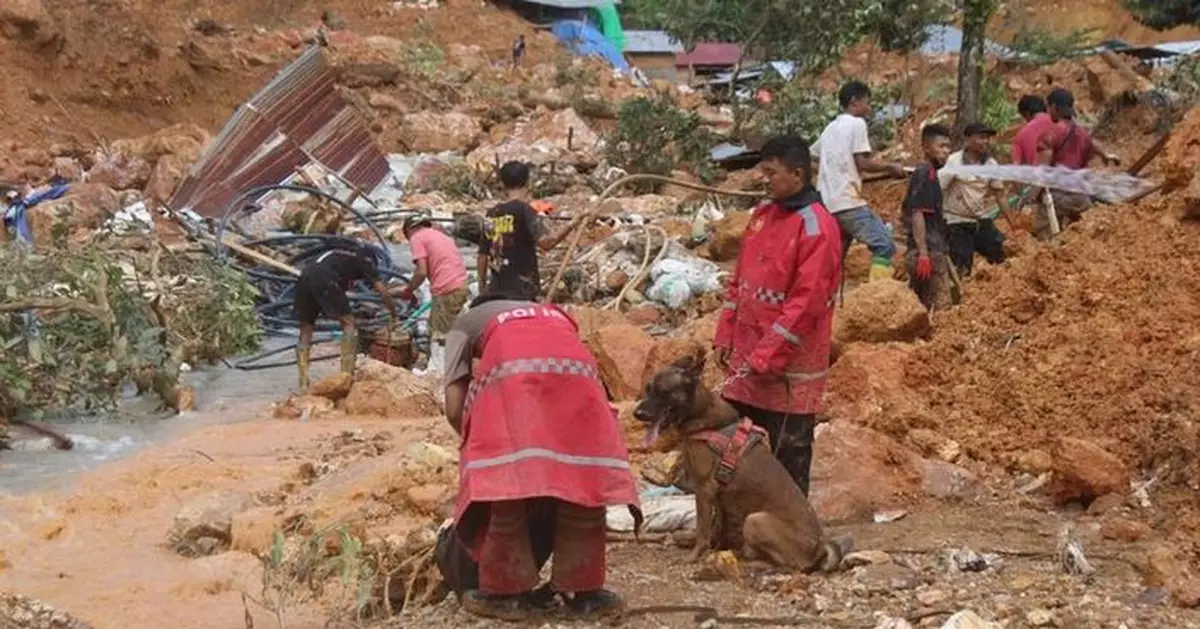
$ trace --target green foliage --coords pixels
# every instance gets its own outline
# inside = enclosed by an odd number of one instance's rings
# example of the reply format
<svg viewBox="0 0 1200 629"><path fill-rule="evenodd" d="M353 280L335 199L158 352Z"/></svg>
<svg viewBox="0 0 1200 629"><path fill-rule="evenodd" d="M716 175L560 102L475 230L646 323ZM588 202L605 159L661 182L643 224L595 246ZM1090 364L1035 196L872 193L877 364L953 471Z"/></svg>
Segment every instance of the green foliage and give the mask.
<svg viewBox="0 0 1200 629"><path fill-rule="evenodd" d="M1161 86L1177 94L1180 98L1181 103L1191 104L1200 100L1200 56L1188 56L1177 61L1171 72L1162 79Z"/></svg>
<svg viewBox="0 0 1200 629"><path fill-rule="evenodd" d="M140 391L151 388L164 397L177 378L179 361L214 360L222 356L257 349L261 335L254 309L254 290L243 277L206 258L200 260L163 252L107 251L96 244L36 254L18 245L0 245L0 265L6 270L0 282L8 310L0 312L0 407L0 412L22 414L50 411L93 412L112 410L125 384L137 381Z"/></svg>
<svg viewBox="0 0 1200 629"><path fill-rule="evenodd" d="M287 626L286 619L289 611L298 606L317 600L332 604L330 623L348 621L361 622L369 612L378 573L369 557L365 554L362 542L343 527L318 532L306 538L289 541L281 531L275 531L269 552L261 556L262 572L261 592L255 598L243 592L244 598L273 613L280 629ZM339 552L331 557L328 553L328 539L331 534L336 534ZM331 583L340 588L332 597L325 595Z"/></svg>
<svg viewBox="0 0 1200 629"><path fill-rule="evenodd" d="M1009 96L1002 81L996 76L990 75L984 78L980 90L980 100L981 106L980 121L1001 133L1013 123L1020 118L1015 101Z"/></svg>
<svg viewBox="0 0 1200 629"><path fill-rule="evenodd" d="M773 100L770 107L766 108L754 126L764 138L788 134L798 135L812 142L818 137L824 128L839 112L836 96L829 92L802 87L798 82L788 82L777 86L772 90Z"/></svg>
<svg viewBox="0 0 1200 629"><path fill-rule="evenodd" d="M1023 27L1014 37L1009 47L1018 52L1026 54L1024 62L1036 65L1051 63L1074 55L1080 51L1091 46L1098 29L1091 28L1083 29L1074 29L1065 35L1059 36L1043 27Z"/></svg>
<svg viewBox="0 0 1200 629"><path fill-rule="evenodd" d="M927 40L926 25L949 21L953 18L954 6L950 0L882 0L875 12L875 21L868 26L868 34L874 34L883 50L891 52L908 52L918 50Z"/></svg>
<svg viewBox="0 0 1200 629"><path fill-rule="evenodd" d="M648 14L667 31L689 47L701 41L725 41L741 43L747 56L758 59L786 60L794 62L802 75L819 73L835 64L847 48L868 36L877 34L883 25L888 25L888 45L905 49L917 40L910 35L920 30L916 23L946 10L937 8L939 0L825 0L818 2L803 1L741 0L704 1L688 0L654 0L637 10L643 15ZM892 24L902 24L906 34L890 28ZM908 13L915 6L911 23ZM890 13L901 8L901 14Z"/></svg>
<svg viewBox="0 0 1200 629"><path fill-rule="evenodd" d="M653 98L640 97L624 102L618 113L617 128L607 137L606 154L610 163L629 172L665 175L678 168L690 169L706 180L713 176L709 163L709 152L716 143L716 138L701 122L694 112L679 109L670 99L661 96Z"/></svg>
<svg viewBox="0 0 1200 629"><path fill-rule="evenodd" d="M1124 0L1123 4L1133 15L1137 21L1155 30L1166 30L1179 26L1200 24L1200 3L1195 0Z"/></svg>

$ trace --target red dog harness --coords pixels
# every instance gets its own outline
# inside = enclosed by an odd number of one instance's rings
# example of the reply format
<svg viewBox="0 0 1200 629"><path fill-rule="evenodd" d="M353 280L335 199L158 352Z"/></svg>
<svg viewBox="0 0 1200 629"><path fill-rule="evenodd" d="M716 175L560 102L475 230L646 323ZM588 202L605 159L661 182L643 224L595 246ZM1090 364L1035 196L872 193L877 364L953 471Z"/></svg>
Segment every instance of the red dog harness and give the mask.
<svg viewBox="0 0 1200 629"><path fill-rule="evenodd" d="M749 419L743 418L739 423L721 429L704 431L689 435L690 439L705 441L720 458L715 477L720 485L726 485L732 478L733 474L744 456L753 446L761 441L769 443L769 437L766 430L756 425Z"/></svg>

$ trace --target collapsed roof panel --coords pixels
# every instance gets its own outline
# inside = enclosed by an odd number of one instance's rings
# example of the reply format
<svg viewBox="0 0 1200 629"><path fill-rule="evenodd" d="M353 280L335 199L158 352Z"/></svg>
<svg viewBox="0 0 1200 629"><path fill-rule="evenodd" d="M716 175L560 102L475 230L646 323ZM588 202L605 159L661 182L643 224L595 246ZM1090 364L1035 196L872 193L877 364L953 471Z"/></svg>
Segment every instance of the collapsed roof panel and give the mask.
<svg viewBox="0 0 1200 629"><path fill-rule="evenodd" d="M169 207L178 210L189 210L208 218L218 218L238 195L251 188L279 183L291 176L299 168L316 161L330 171L340 174L352 185L370 193L389 173L388 163L364 122L336 90L336 75L326 62L320 47L312 47L280 72L270 83L234 113L219 134L189 171L168 202Z"/></svg>

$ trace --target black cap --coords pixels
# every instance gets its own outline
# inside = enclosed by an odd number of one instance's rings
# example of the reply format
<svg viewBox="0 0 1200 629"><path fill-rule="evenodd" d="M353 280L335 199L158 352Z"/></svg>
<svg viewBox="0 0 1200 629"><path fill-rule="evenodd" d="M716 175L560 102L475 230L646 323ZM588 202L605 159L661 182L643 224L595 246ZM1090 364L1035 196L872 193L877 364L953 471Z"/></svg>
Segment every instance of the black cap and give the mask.
<svg viewBox="0 0 1200 629"><path fill-rule="evenodd" d="M996 131L984 124L979 122L974 122L966 125L963 132L966 137L979 135L992 136L996 135Z"/></svg>
<svg viewBox="0 0 1200 629"><path fill-rule="evenodd" d="M1069 90L1062 88L1054 88L1048 95L1046 100L1049 105L1058 109L1062 117L1073 119L1075 117L1074 104L1074 98L1072 94Z"/></svg>

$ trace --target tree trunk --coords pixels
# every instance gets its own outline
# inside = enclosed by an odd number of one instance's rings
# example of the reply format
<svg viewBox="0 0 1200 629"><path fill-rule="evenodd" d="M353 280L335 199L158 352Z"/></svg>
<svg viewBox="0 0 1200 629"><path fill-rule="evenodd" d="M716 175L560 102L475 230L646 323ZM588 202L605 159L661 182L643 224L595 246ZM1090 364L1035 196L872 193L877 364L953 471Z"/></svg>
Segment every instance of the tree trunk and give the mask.
<svg viewBox="0 0 1200 629"><path fill-rule="evenodd" d="M971 122L979 122L981 113L981 88L985 59L986 25L995 9L995 0L963 0L963 34L958 67L957 105L954 135L959 138L964 127Z"/></svg>

